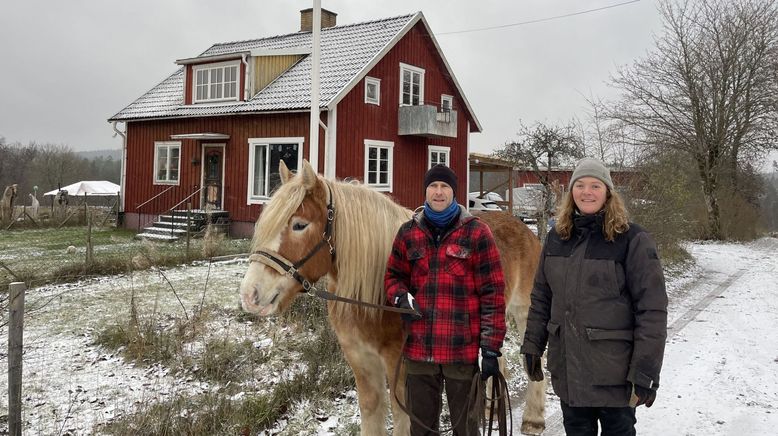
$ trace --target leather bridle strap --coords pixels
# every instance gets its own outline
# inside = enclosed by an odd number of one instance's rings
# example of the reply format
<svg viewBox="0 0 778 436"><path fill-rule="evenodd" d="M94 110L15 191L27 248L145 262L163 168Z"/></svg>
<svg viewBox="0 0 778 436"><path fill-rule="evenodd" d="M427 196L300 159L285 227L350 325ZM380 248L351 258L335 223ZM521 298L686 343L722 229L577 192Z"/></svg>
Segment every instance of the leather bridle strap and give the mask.
<svg viewBox="0 0 778 436"><path fill-rule="evenodd" d="M306 255L295 263L291 262L278 253L267 249L260 249L255 251L249 258L249 262L260 262L272 268L280 273L292 277L302 285L302 292L307 292L315 288L312 283L299 273L300 268L323 248L328 245L330 255L334 258L335 254L335 250L332 244L332 227L335 214L333 194L330 186L328 185L329 200L327 206L327 214L325 228L322 236L322 240Z"/></svg>

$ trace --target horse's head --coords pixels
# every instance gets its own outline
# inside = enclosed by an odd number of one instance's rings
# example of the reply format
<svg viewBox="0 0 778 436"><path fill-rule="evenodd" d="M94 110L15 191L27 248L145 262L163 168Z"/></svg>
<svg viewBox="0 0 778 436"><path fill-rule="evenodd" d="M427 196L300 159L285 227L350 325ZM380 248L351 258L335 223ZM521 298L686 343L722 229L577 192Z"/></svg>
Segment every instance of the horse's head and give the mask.
<svg viewBox="0 0 778 436"><path fill-rule="evenodd" d="M281 160L279 171L282 183L265 206L256 224L249 266L240 287L242 307L247 311L265 316L284 311L302 290L301 279L314 283L332 269L333 259L331 252L331 221L328 227L328 213L331 220L335 213L327 210L332 193L323 179L319 178L309 163L304 160L302 170L293 175ZM293 265L300 279L294 277L292 273L284 272Z"/></svg>

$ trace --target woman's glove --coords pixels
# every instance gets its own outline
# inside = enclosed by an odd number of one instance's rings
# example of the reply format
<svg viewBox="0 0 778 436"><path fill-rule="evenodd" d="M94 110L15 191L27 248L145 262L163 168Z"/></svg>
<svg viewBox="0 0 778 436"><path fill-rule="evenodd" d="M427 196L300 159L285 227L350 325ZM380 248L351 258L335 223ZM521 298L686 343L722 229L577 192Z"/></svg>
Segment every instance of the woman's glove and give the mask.
<svg viewBox="0 0 778 436"><path fill-rule="evenodd" d="M524 353L525 363L525 369L527 374L530 381L536 381L534 382L542 381L544 378L542 367L541 357L534 354Z"/></svg>
<svg viewBox="0 0 778 436"><path fill-rule="evenodd" d="M644 404L647 408L652 406L656 398L656 390L644 387L639 385L633 384L632 387L632 394L630 400L630 404L633 408Z"/></svg>
<svg viewBox="0 0 778 436"><path fill-rule="evenodd" d="M490 377L499 375L499 363L497 358L502 355L499 351L495 351L483 348L481 351L482 356L481 365L481 379L486 380Z"/></svg>

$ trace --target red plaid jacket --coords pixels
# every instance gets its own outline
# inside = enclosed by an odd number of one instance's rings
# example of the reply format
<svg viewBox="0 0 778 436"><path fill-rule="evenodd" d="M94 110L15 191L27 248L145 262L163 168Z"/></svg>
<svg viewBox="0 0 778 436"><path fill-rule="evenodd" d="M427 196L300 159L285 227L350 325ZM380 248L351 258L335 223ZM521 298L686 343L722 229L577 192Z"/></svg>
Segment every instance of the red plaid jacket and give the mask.
<svg viewBox="0 0 778 436"><path fill-rule="evenodd" d="M410 360L441 364L462 363L468 364L477 362L479 347L497 351L501 348L506 331L505 316L504 278L498 251L489 227L463 209L457 224L436 244L423 218L423 211L401 226L395 238L385 274L385 285L388 301L392 304L396 296L408 291L414 296L423 318L408 324L409 334L403 353Z"/></svg>

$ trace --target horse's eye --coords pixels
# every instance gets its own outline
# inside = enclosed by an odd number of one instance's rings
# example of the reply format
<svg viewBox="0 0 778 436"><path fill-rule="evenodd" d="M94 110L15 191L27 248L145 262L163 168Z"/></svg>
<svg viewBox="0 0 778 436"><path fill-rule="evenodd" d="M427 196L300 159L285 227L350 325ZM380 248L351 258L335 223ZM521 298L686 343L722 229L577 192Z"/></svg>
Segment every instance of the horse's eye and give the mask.
<svg viewBox="0 0 778 436"><path fill-rule="evenodd" d="M307 223L297 222L292 225L292 229L295 231L300 231L304 230L307 226L308 225Z"/></svg>

